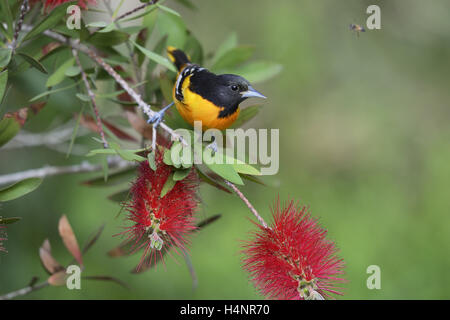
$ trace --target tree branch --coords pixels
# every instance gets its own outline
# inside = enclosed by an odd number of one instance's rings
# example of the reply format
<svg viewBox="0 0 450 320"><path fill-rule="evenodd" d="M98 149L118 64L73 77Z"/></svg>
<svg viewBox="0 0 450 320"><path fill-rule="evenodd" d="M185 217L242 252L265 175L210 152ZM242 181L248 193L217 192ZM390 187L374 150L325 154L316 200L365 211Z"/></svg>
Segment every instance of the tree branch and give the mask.
<svg viewBox="0 0 450 320"><path fill-rule="evenodd" d="M60 175L65 174L71 174L93 172L101 171L103 168L102 164L92 164L86 161L85 161L80 164L69 166L46 166L42 168L28 170L0 176L0 185L14 183L20 181L24 179L33 178L42 178L50 176ZM118 157L114 157L109 162L109 168L114 169L119 169L131 167L136 165L132 162L126 161Z"/></svg>
<svg viewBox="0 0 450 320"><path fill-rule="evenodd" d="M20 14L17 22L15 28L15 30L11 44L12 53L14 54L17 44L18 37L20 32L21 31L24 20L26 14L29 10L30 9L29 0L23 0L22 4L20 8Z"/></svg>
<svg viewBox="0 0 450 320"><path fill-rule="evenodd" d="M156 4L159 0L152 0L129 11L121 15L114 20L115 22L127 17L143 9L144 9L149 6L152 5Z"/></svg>
<svg viewBox="0 0 450 320"><path fill-rule="evenodd" d="M233 190L241 199L247 206L250 210L255 216L263 227L267 229L268 227L267 223L264 220L250 202L236 186L232 183L226 180L224 180L227 185L233 189Z"/></svg>
<svg viewBox="0 0 450 320"><path fill-rule="evenodd" d="M23 296L30 293L44 288L50 285L47 280L46 281L39 284L31 286L28 286L24 288L9 293L4 295L0 296L0 300L8 300L13 299L20 296Z"/></svg>
<svg viewBox="0 0 450 320"><path fill-rule="evenodd" d="M108 143L106 139L98 109L97 105L95 101L95 95L92 90L90 85L86 74L83 68L79 58L78 53L75 49L72 49L72 53L76 61L76 62L80 69L82 78L86 89L91 101L92 107L94 111L95 116L98 129L105 149L109 147Z"/></svg>

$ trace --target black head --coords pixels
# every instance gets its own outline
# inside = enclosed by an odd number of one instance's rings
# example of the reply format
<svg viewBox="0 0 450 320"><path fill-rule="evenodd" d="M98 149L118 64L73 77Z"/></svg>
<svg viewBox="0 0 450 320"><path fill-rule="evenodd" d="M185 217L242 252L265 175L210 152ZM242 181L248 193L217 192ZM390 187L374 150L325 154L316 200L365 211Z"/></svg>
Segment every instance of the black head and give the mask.
<svg viewBox="0 0 450 320"><path fill-rule="evenodd" d="M253 97L266 98L266 97L254 89L246 79L240 76L232 74L224 74L218 76L220 84L224 87L223 91L227 93L228 96L235 102L239 103L243 101L248 98Z"/></svg>
<svg viewBox="0 0 450 320"><path fill-rule="evenodd" d="M191 90L199 94L204 98L212 102L219 107L225 108L219 114L220 117L225 117L235 112L242 101L252 97L266 98L266 97L254 89L247 80L240 76L231 74L215 75L205 70L194 75L191 79Z"/></svg>

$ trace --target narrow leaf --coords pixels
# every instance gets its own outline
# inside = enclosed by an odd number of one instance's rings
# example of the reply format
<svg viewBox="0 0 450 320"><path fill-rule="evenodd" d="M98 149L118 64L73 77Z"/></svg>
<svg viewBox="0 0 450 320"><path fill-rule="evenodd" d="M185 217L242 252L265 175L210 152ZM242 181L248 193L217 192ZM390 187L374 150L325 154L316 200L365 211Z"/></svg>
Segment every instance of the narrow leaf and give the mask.
<svg viewBox="0 0 450 320"><path fill-rule="evenodd" d="M175 181L180 181L184 179L190 174L191 170L192 169L180 169L182 170L177 170L174 172L173 179Z"/></svg>
<svg viewBox="0 0 450 320"><path fill-rule="evenodd" d="M12 50L9 48L0 48L0 68L2 68L6 67L9 63L11 59L12 55Z"/></svg>
<svg viewBox="0 0 450 320"><path fill-rule="evenodd" d="M65 270L61 271L60 271L50 276L47 281L48 281L49 284L53 286L62 286L66 284L66 280L68 275L66 274Z"/></svg>
<svg viewBox="0 0 450 320"><path fill-rule="evenodd" d="M41 262L46 270L51 274L64 270L64 266L63 268L54 258L51 253L51 248L50 243L48 239L46 239L42 245L39 250L39 254Z"/></svg>
<svg viewBox="0 0 450 320"><path fill-rule="evenodd" d="M1 105L4 95L6 88L6 87L8 80L8 70L6 70L0 73L0 105Z"/></svg>
<svg viewBox="0 0 450 320"><path fill-rule="evenodd" d="M43 180L40 178L29 178L16 183L12 185L6 187L0 190L0 202L10 201L23 196L35 190L41 184Z"/></svg>
<svg viewBox="0 0 450 320"><path fill-rule="evenodd" d="M99 228L95 233L94 235L90 237L90 238L85 245L82 250L82 253L83 255L97 242L101 235L105 227L105 224L104 224L99 227Z"/></svg>
<svg viewBox="0 0 450 320"><path fill-rule="evenodd" d="M139 45L136 42L132 41L133 45L135 46L145 55L151 60L154 61L159 64L174 72L177 72L176 69L172 63L166 58L147 49Z"/></svg>
<svg viewBox="0 0 450 320"><path fill-rule="evenodd" d="M61 65L48 79L46 83L47 88L48 87L52 87L58 84L64 80L65 78L65 72L74 64L75 60L75 58L71 58Z"/></svg>
<svg viewBox="0 0 450 320"><path fill-rule="evenodd" d="M163 187L162 188L160 196L162 198L168 193L172 190L175 185L177 181L176 181L173 179L174 173L171 173L169 177L167 179Z"/></svg>
<svg viewBox="0 0 450 320"><path fill-rule="evenodd" d="M4 225L11 224L15 223L21 220L23 218L17 217L13 217L5 218L0 217L0 225Z"/></svg>
<svg viewBox="0 0 450 320"><path fill-rule="evenodd" d="M16 53L20 56L32 66L41 72L45 74L48 74L48 72L44 66L37 60L35 59L31 56L27 54L20 52Z"/></svg>
<svg viewBox="0 0 450 320"><path fill-rule="evenodd" d="M82 255L79 248L77 240L70 224L66 216L64 214L60 219L58 228L59 232L64 244L68 250L77 261L81 267L83 265L82 256Z"/></svg>
<svg viewBox="0 0 450 320"><path fill-rule="evenodd" d="M254 49L249 46L238 46L228 51L219 58L211 68L213 70L222 70L235 67L241 64L246 61L252 56Z"/></svg>
<svg viewBox="0 0 450 320"><path fill-rule="evenodd" d="M130 195L130 191L129 189L125 189L127 190L120 191L108 196L108 199L114 202L116 202L120 203L128 200L128 199Z"/></svg>

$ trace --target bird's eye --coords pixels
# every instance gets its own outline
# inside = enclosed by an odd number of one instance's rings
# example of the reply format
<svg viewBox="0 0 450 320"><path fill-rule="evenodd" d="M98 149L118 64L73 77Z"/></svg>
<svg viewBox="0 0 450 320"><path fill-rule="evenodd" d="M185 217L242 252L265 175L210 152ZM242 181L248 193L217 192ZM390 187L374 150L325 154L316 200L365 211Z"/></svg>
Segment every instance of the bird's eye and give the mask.
<svg viewBox="0 0 450 320"><path fill-rule="evenodd" d="M237 91L239 89L237 85L232 85L231 88L233 91Z"/></svg>

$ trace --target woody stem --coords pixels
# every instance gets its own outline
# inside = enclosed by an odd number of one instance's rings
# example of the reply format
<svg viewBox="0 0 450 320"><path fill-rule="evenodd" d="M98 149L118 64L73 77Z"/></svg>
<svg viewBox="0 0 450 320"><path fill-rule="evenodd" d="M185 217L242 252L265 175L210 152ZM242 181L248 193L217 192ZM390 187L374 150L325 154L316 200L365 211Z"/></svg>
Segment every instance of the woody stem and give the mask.
<svg viewBox="0 0 450 320"><path fill-rule="evenodd" d="M255 216L263 227L267 229L268 227L267 223L264 220L250 202L238 188L232 183L226 180L224 180L227 185L236 193L247 206L250 210Z"/></svg>

